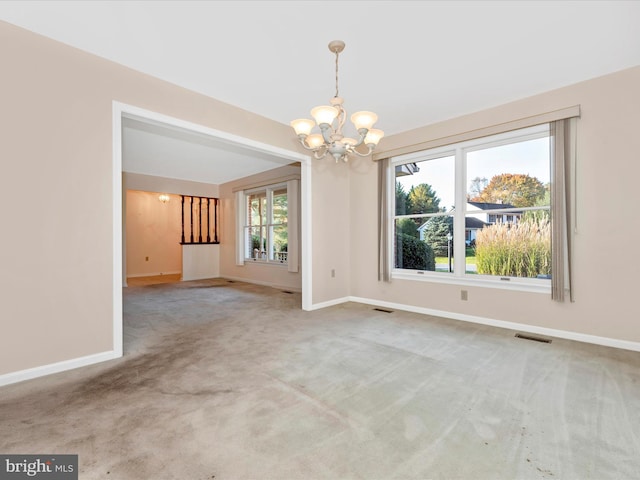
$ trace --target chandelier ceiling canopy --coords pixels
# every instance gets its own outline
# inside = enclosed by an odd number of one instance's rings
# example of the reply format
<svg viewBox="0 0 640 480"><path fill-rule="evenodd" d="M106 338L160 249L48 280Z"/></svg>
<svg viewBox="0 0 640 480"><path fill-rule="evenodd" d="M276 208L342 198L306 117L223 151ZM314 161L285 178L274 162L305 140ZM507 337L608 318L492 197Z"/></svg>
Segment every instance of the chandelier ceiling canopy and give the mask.
<svg viewBox="0 0 640 480"><path fill-rule="evenodd" d="M313 151L315 158L320 159L329 154L333 156L337 162L341 160L347 162L349 155L369 156L384 135L384 131L372 128L378 118L375 113L367 111L354 112L350 118L358 133L358 138L345 137L342 132L348 112L343 108L344 99L339 96L338 81L338 68L339 54L344 50L345 42L338 40L334 40L328 44L329 50L335 54L336 88L335 96L330 100L330 105L317 106L311 110L311 116L315 119L297 119L291 122L299 140L305 149ZM356 149L363 144L367 147L367 151L362 153ZM321 133L310 133L317 123Z"/></svg>

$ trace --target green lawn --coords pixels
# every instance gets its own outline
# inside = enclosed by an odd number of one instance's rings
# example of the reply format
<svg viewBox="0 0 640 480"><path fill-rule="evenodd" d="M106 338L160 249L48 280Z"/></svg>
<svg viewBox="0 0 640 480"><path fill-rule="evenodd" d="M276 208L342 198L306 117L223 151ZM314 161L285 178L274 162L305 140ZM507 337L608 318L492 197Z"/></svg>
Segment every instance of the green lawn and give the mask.
<svg viewBox="0 0 640 480"><path fill-rule="evenodd" d="M473 248L467 248L466 251L466 264L475 264L476 262L475 252ZM435 263L438 264L448 264L448 257L444 256L446 257L436 257L435 259ZM452 263L453 261L453 256L452 258Z"/></svg>
<svg viewBox="0 0 640 480"><path fill-rule="evenodd" d="M436 257L435 259L435 263L438 264L448 264L448 257ZM466 264L475 264L476 260L475 256L467 256L466 259ZM452 258L452 264L453 262L453 256Z"/></svg>

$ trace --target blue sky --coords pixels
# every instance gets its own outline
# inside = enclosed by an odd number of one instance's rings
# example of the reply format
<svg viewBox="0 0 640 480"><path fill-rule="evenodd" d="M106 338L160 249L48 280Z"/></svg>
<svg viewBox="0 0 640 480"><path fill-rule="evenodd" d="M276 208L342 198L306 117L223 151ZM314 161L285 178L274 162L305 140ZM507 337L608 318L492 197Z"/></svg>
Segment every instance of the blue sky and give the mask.
<svg viewBox="0 0 640 480"><path fill-rule="evenodd" d="M484 177L489 180L495 175L503 173L520 174L526 174L539 179L544 185L550 181L549 162L549 137L542 138L474 151L467 154L467 192L471 179L478 177ZM397 179L408 193L412 185L423 183L430 184L441 200L440 205L449 208L454 205L454 189L455 177L453 156L449 156L417 163L421 171L413 175L401 177Z"/></svg>

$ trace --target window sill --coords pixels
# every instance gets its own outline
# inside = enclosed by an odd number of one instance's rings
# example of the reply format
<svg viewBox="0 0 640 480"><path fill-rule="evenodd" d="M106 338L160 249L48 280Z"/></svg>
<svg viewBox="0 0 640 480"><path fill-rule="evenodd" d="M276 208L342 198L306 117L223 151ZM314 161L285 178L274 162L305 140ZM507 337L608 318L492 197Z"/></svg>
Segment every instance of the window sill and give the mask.
<svg viewBox="0 0 640 480"><path fill-rule="evenodd" d="M415 271L393 270L391 275L392 279L416 281L423 282L449 284L463 286L489 288L536 293L551 294L551 284L550 280L527 279L518 279L512 278L508 281L500 280L500 277L493 278L482 276L473 276L478 278L472 278L470 275L463 277L453 275L455 274L427 272L419 273Z"/></svg>
<svg viewBox="0 0 640 480"><path fill-rule="evenodd" d="M283 267L287 268L288 267L288 263L284 262L285 263L280 262L263 260L257 259L245 259L244 262L245 265L257 265L277 267Z"/></svg>

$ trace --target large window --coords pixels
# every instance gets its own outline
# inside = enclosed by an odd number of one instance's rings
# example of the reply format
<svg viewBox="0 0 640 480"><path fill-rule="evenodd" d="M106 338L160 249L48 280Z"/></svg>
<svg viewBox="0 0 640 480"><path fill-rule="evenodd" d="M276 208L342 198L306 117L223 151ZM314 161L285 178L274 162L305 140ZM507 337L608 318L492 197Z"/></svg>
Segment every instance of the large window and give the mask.
<svg viewBox="0 0 640 480"><path fill-rule="evenodd" d="M394 276L449 281L492 282L548 287L551 276L550 179L549 125L538 126L456 144L394 158L390 163L393 172L395 193L392 223Z"/></svg>
<svg viewBox="0 0 640 480"><path fill-rule="evenodd" d="M247 261L286 264L288 259L288 199L287 184L280 184L244 192L246 205L244 232L244 256Z"/></svg>

